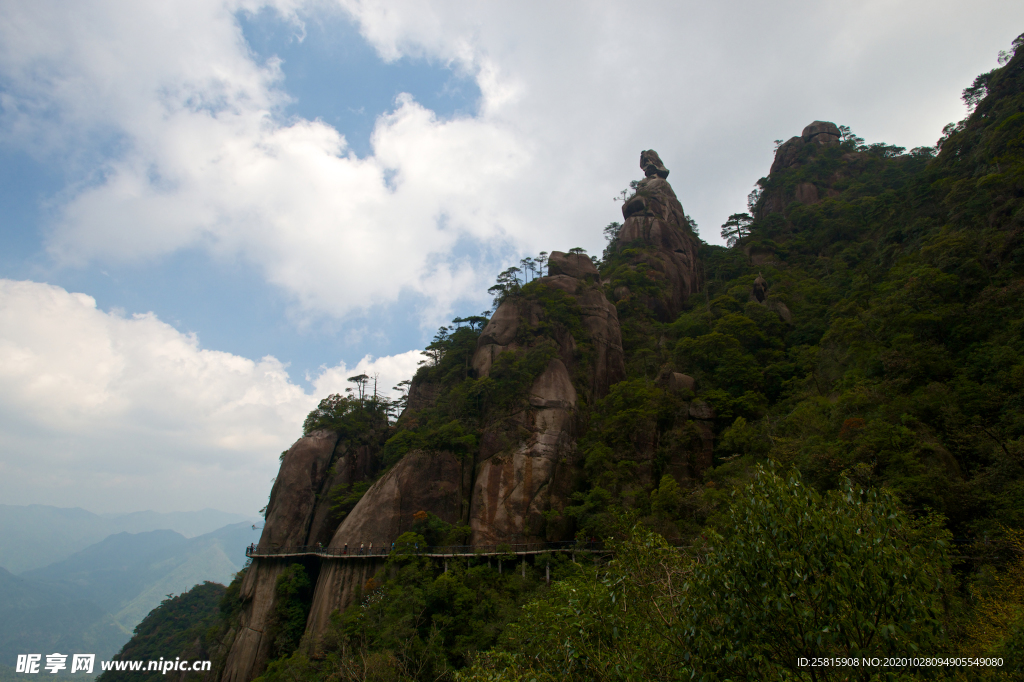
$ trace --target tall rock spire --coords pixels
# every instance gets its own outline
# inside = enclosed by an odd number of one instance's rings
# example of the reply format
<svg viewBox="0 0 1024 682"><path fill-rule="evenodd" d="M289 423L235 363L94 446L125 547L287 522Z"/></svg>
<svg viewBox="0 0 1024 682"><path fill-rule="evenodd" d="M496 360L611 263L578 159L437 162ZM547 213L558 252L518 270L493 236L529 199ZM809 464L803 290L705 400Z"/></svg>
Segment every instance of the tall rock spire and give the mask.
<svg viewBox="0 0 1024 682"><path fill-rule="evenodd" d="M631 259L636 263L646 263L650 270L663 276L670 285L664 296L648 301L658 318L667 321L674 319L683 309L689 296L698 290L702 282L697 253L699 245L684 210L667 179L669 172L654 149L640 152L640 166L646 177L639 183L635 194L624 203L622 211L625 222L618 235L616 246L620 249L639 247L639 253Z"/></svg>

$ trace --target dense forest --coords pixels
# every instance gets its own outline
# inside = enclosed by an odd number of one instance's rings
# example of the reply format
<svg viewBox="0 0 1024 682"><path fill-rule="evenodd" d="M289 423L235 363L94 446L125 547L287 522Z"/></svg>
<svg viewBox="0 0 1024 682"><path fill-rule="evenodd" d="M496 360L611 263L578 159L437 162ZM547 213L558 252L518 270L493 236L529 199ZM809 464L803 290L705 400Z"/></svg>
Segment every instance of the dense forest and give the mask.
<svg viewBox="0 0 1024 682"><path fill-rule="evenodd" d="M584 538L598 538L609 552L585 559L558 554L501 573L488 562L440 564L406 549L463 541L470 530L424 513L352 606L334 615L327 635L314 642L302 636L311 597L302 563L281 575L272 623L276 657L261 680L471 680L982 679L1024 673L1024 54L1022 35L996 67L963 91L970 115L945 129L936 147L912 149L865 141L843 126L838 145L782 143L771 171L749 196L749 213L731 215L721 228L730 246L700 246L703 285L679 315L667 320L646 302L664 297L667 283L636 257L644 245L616 242L618 224L608 225L609 247L596 262L602 287L621 324L626 376L599 398L575 375L585 427L576 437L580 466L568 506L547 520ZM581 368L593 352L575 299L529 279L541 259L504 272L493 289L497 303L514 297L542 307L544 324L525 329L521 352L500 354L486 377L475 377L470 362L485 318L458 319L435 338L409 392L407 413L391 424L396 406L370 392L326 399L304 425L380 440L380 473L414 448L467 455L480 446L487 424L510 412L558 350L551 339L572 331ZM800 667L800 657L997 657L1003 667ZM713 453L696 478L675 475L673 453L703 438L688 415L697 405L713 428ZM336 514L348 514L369 485L336 491ZM229 629L234 585L228 592L207 648L217 658L216 628ZM693 378L681 391L665 385L672 372Z"/></svg>

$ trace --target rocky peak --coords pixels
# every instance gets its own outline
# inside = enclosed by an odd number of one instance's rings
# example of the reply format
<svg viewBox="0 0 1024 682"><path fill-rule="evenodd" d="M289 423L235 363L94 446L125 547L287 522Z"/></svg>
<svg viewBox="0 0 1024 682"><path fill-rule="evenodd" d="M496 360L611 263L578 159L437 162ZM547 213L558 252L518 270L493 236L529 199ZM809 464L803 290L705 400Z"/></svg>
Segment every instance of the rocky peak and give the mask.
<svg viewBox="0 0 1024 682"><path fill-rule="evenodd" d="M803 129L801 136L802 140L806 143L812 143L824 146L834 146L839 144L841 137L840 129L833 122L815 121Z"/></svg>
<svg viewBox="0 0 1024 682"><path fill-rule="evenodd" d="M818 178L813 182L807 181L798 183L785 189L776 184L775 188L766 190L756 212L756 218L763 218L772 213L780 213L793 201L804 204L813 204L827 197L834 197L840 193L832 186L845 175L857 172L858 165L863 161L863 154L849 153L842 156L842 169L828 178ZM815 121L804 128L800 136L792 137L778 147L768 178L773 178L792 169L811 163L823 149L837 147L841 144L841 131L834 123L826 121Z"/></svg>
<svg viewBox="0 0 1024 682"><path fill-rule="evenodd" d="M644 249L634 258L635 264L645 263L652 272L668 281L669 289L665 296L648 302L658 318L667 321L673 319L682 311L690 294L700 289L701 277L697 255L699 244L692 231L682 206L667 179L669 172L655 150L641 151L640 166L646 177L638 185L635 194L624 203L622 211L625 222L620 231L616 243L616 248L623 249L639 243Z"/></svg>
<svg viewBox="0 0 1024 682"><path fill-rule="evenodd" d="M803 146L812 144L821 147L837 146L840 142L841 136L839 129L834 123L825 121L815 121L804 128L801 135L790 138L777 149L774 161L771 167L770 174L774 174L798 165Z"/></svg>

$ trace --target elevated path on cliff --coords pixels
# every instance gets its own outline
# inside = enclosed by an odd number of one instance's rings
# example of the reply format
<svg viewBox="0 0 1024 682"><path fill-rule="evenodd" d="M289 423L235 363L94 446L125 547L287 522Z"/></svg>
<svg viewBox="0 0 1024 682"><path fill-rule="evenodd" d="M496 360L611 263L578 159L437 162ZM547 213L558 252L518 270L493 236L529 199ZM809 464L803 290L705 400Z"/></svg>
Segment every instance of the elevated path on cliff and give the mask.
<svg viewBox="0 0 1024 682"><path fill-rule="evenodd" d="M381 547L350 547L336 548L312 546L265 548L251 546L246 549L246 556L252 558L281 558L314 556L326 559L345 560L355 560L385 558L393 553L438 558L512 558L554 553L580 554L610 554L610 550L605 549L598 542L538 542L529 543L487 545L429 546L397 547L393 544Z"/></svg>

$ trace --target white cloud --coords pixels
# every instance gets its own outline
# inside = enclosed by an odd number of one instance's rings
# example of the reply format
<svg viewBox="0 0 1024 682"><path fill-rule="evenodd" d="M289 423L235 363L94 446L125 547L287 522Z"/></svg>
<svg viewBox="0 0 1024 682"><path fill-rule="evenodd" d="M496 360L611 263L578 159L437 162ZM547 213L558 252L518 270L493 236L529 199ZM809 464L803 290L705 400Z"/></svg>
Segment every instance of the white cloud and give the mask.
<svg viewBox="0 0 1024 682"><path fill-rule="evenodd" d="M365 356L351 370L343 363L332 368L320 367L320 373L315 377L306 377L314 386L314 393L319 396L326 396L333 393L345 394L346 390L354 387L347 379L365 373L370 379L370 390L375 380L377 384L376 390L379 394L396 399L400 393L394 389L400 381L411 379L424 357L417 349L396 355L376 358L370 355Z"/></svg>
<svg viewBox="0 0 1024 682"><path fill-rule="evenodd" d="M789 137L817 117L849 124L863 136L911 146L932 143L945 123L962 115L957 93L1007 45L1024 14L1020 4L993 0L966 7L954 2L780 3L515 4L336 0L385 59L425 56L472 75L484 94L477 114L443 121L406 96L378 118L370 158L351 155L343 134L321 121L282 120L281 105L287 100L278 63L257 64L244 42L235 14L270 8L300 29L302 18L331 10L329 3L294 0L236 0L175 2L98 0L54 6L10 1L0 3L0 73L4 79L3 118L6 139L66 151L88 135L108 135L114 153L57 203L49 250L61 262L134 261L197 245L254 263L307 312L341 317L393 302L406 290L433 299L422 311L424 325L437 324L461 297L482 303L490 270L522 251L601 247L600 228L618 214L612 196L638 174L638 150L654 146L669 165L678 195L712 240L725 216L742 208L747 192L771 162L771 139ZM481 257L457 259L451 253L462 239L478 245Z"/></svg>
<svg viewBox="0 0 1024 682"><path fill-rule="evenodd" d="M311 395L290 381L284 365L270 355L257 361L227 353L202 348L196 336L181 333L149 313L129 316L97 310L94 298L46 284L0 280L0 449L0 497L10 503L79 504L98 511L125 511L145 508L170 509L213 507L252 513L259 508L278 465L277 454L297 439L304 416L328 393L345 391L347 377L357 373L380 374L383 389L411 376L416 369L417 351L381 358L365 357L349 372L344 365L320 368Z"/></svg>

